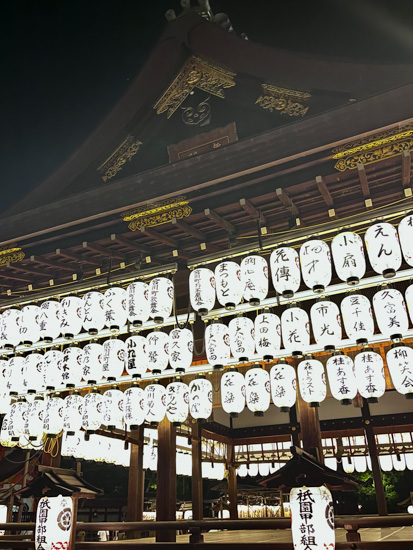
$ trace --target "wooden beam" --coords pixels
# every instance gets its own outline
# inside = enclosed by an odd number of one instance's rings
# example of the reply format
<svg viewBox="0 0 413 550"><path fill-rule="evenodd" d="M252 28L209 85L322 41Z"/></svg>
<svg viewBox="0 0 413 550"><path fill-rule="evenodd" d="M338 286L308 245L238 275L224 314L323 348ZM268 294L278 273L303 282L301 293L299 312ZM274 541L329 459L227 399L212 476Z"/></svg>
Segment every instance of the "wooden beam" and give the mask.
<svg viewBox="0 0 413 550"><path fill-rule="evenodd" d="M158 427L158 451L157 474L156 508L157 514L157 521L176 521L176 430L166 417L160 423ZM176 542L176 531L168 530L164 530L156 532L156 542Z"/></svg>
<svg viewBox="0 0 413 550"><path fill-rule="evenodd" d="M199 423L193 420L191 426L192 465L192 506L193 520L203 520L203 489L202 466L202 461L201 428Z"/></svg>
<svg viewBox="0 0 413 550"><path fill-rule="evenodd" d="M370 192L368 180L364 164L360 163L357 164L357 169L361 186L364 199L370 199Z"/></svg>
<svg viewBox="0 0 413 550"><path fill-rule="evenodd" d="M59 248L54 251L57 256L61 256L72 260L79 263L83 262L92 265L100 266L101 264L102 263L95 259L91 259L87 257L82 254L78 254L60 249Z"/></svg>
<svg viewBox="0 0 413 550"><path fill-rule="evenodd" d="M91 243L86 241L82 243L82 245L84 249L88 249L102 255L106 257L110 257L118 259L122 261L125 261L126 257L125 255L118 252L109 248L104 247L100 245L97 243Z"/></svg>
<svg viewBox="0 0 413 550"><path fill-rule="evenodd" d="M257 209L246 199L245 198L241 198L239 202L241 207L254 219L259 221L261 225L265 226L266 224L266 219L264 215Z"/></svg>
<svg viewBox="0 0 413 550"><path fill-rule="evenodd" d="M410 186L411 176L411 154L410 150L403 150L402 157L402 184L404 188L408 187Z"/></svg>
<svg viewBox="0 0 413 550"><path fill-rule="evenodd" d="M326 204L329 208L334 208L334 205L332 197L328 189L325 181L323 177L321 176L316 176L315 180L318 188Z"/></svg>
<svg viewBox="0 0 413 550"><path fill-rule="evenodd" d="M44 277L49 277L52 275L49 273L44 271L40 271L34 268L21 264L17 265L13 263L7 262L6 267L10 268L19 272L22 272L31 274L35 276Z"/></svg>
<svg viewBox="0 0 413 550"><path fill-rule="evenodd" d="M148 254L150 254L151 251L149 247L145 245L124 237L120 235L113 234L112 233L111 238L112 241L116 241L123 245L127 247L135 250L141 253Z"/></svg>
<svg viewBox="0 0 413 550"><path fill-rule="evenodd" d="M178 242L174 239L170 237L152 229L149 229L145 227L139 228L142 233L155 240L159 242L161 242L175 249L179 248L178 247Z"/></svg>
<svg viewBox="0 0 413 550"><path fill-rule="evenodd" d="M172 252L172 256L175 258L187 260L189 260L193 258L193 255L187 253L179 249L174 249Z"/></svg>
<svg viewBox="0 0 413 550"><path fill-rule="evenodd" d="M38 257L33 255L30 257L30 261L35 262L46 265L61 270L69 271L73 273L75 271L73 267L66 264L47 259L43 257Z"/></svg>
<svg viewBox="0 0 413 550"><path fill-rule="evenodd" d="M173 219L172 220L172 224L179 228L182 231L188 235L193 237L194 238L203 242L207 242L207 238L205 234L187 223L181 220L175 218Z"/></svg>
<svg viewBox="0 0 413 550"><path fill-rule="evenodd" d="M291 214L294 216L298 217L299 215L299 211L298 209L291 199L287 194L282 188L277 188L276 191L276 195L277 197L284 206L291 209Z"/></svg>
<svg viewBox="0 0 413 550"><path fill-rule="evenodd" d="M300 392L297 392L297 396L298 412L300 420L300 427L302 446L303 450L315 456L317 454L316 459L322 463L324 462L323 455L321 437L321 432L318 411L317 407L310 407L310 405L302 399Z"/></svg>
<svg viewBox="0 0 413 550"><path fill-rule="evenodd" d="M234 225L223 218L213 210L212 210L208 208L204 210L204 212L205 216L212 220L226 231L232 234L236 234L236 229Z"/></svg>
<svg viewBox="0 0 413 550"><path fill-rule="evenodd" d="M31 283L33 282L32 278L25 277L21 275L13 273L9 274L7 274L1 275L1 277L7 280L8 279L29 283Z"/></svg>

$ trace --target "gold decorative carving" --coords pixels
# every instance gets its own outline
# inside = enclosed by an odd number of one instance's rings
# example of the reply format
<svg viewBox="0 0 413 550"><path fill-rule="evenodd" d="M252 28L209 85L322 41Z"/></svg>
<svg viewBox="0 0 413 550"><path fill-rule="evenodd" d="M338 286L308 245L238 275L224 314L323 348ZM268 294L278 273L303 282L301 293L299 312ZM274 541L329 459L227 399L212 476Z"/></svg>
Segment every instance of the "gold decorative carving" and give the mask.
<svg viewBox="0 0 413 550"><path fill-rule="evenodd" d="M206 60L195 56L191 56L170 85L154 106L158 115L166 112L169 119L180 106L194 88L198 88L206 92L221 98L225 98L225 89L235 86L234 78L236 74L213 64Z"/></svg>
<svg viewBox="0 0 413 550"><path fill-rule="evenodd" d="M121 144L98 168L98 172L102 174L102 179L106 182L117 174L122 168L125 163L130 160L137 152L142 144L140 140L135 140L134 136L128 135L126 139Z"/></svg>
<svg viewBox="0 0 413 550"><path fill-rule="evenodd" d="M310 93L287 89L267 84L262 84L263 91L264 93L256 100L256 104L260 105L262 108L270 110L271 112L275 110L280 112L282 114L286 114L290 116L303 116L307 113L309 106L305 104L311 96Z"/></svg>
<svg viewBox="0 0 413 550"><path fill-rule="evenodd" d="M22 261L24 259L25 255L21 248L14 243L12 243L0 248L0 265L4 265L8 263L14 263Z"/></svg>
<svg viewBox="0 0 413 550"><path fill-rule="evenodd" d="M138 208L122 213L123 220L129 222L128 227L131 231L135 231L143 227L152 227L164 224L175 218L180 219L187 217L191 214L192 208L189 206L185 196L181 196L170 199L155 203L149 203Z"/></svg>

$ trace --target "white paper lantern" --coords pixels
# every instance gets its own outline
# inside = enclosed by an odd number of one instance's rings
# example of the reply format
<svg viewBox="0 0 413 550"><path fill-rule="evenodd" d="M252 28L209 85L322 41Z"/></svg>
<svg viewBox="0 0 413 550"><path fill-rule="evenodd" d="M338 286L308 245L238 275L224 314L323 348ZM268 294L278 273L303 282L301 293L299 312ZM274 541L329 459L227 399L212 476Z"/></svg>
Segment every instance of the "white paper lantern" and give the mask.
<svg viewBox="0 0 413 550"><path fill-rule="evenodd" d="M25 393L27 389L27 381L25 378L26 371L25 366L25 361L23 355L17 355L10 358L8 365L9 367L9 379L7 384L7 388L10 395L16 395L21 393Z"/></svg>
<svg viewBox="0 0 413 550"><path fill-rule="evenodd" d="M46 384L45 368L44 363L44 358L42 354L38 353L31 353L25 357L24 361L25 369L25 378L27 381L27 389L28 393L38 393L44 391Z"/></svg>
<svg viewBox="0 0 413 550"><path fill-rule="evenodd" d="M60 316L61 324L61 332L64 338L68 339L72 339L81 331L83 320L83 299L77 296L69 296L63 298L61 302L61 312Z"/></svg>
<svg viewBox="0 0 413 550"><path fill-rule="evenodd" d="M20 333L20 327L21 311L13 307L6 310L2 313L0 330L1 334L0 340L1 340L3 349L12 350L19 344L21 340Z"/></svg>
<svg viewBox="0 0 413 550"><path fill-rule="evenodd" d="M274 289L285 298L292 298L294 294L299 288L301 281L301 277L299 256L295 249L285 246L281 246L273 251L271 254L270 261L271 270Z"/></svg>
<svg viewBox="0 0 413 550"><path fill-rule="evenodd" d="M374 334L374 322L371 305L369 299L365 296L361 294L350 294L343 299L341 303L341 311L345 330L349 339L355 342L359 345L367 344Z"/></svg>
<svg viewBox="0 0 413 550"><path fill-rule="evenodd" d="M10 408L11 400L12 399L7 390L6 386L3 386L3 388L6 388L6 391L1 391L0 394L0 415L3 415L9 412Z"/></svg>
<svg viewBox="0 0 413 550"><path fill-rule="evenodd" d="M184 372L191 366L193 359L193 347L194 349L193 335L191 330L186 328L181 329L179 328L174 328L169 334L168 353L170 366L175 369L176 372Z"/></svg>
<svg viewBox="0 0 413 550"><path fill-rule="evenodd" d="M126 347L124 341L117 339L111 339L105 341L103 345L103 361L102 374L109 381L119 380L123 373L125 364L126 352Z"/></svg>
<svg viewBox="0 0 413 550"><path fill-rule="evenodd" d="M313 239L304 243L300 249L300 261L303 280L306 286L315 292L320 293L324 292L325 288L330 284L332 275L331 256L329 248L326 242L318 239Z"/></svg>
<svg viewBox="0 0 413 550"><path fill-rule="evenodd" d="M124 419L126 424L130 430L135 430L144 423L145 417L145 392L137 383L133 383L124 393Z"/></svg>
<svg viewBox="0 0 413 550"><path fill-rule="evenodd" d="M410 319L413 323L413 284L412 284L407 287L405 294L405 302L406 302L410 318Z"/></svg>
<svg viewBox="0 0 413 550"><path fill-rule="evenodd" d="M92 390L91 392L85 395L83 403L82 416L82 427L86 432L87 434L91 434L100 428L103 422L104 410L103 396L99 392L98 390Z"/></svg>
<svg viewBox="0 0 413 550"><path fill-rule="evenodd" d="M38 504L36 517L35 540L35 546L36 550L46 550L65 549L69 548L73 518L73 505L72 498L60 496L54 497L42 497Z"/></svg>
<svg viewBox="0 0 413 550"><path fill-rule="evenodd" d="M363 242L361 238L357 233L346 231L339 234L333 238L331 245L332 254L337 275L341 280L346 282L350 285L356 285L365 274L366 268L366 262L364 252Z"/></svg>
<svg viewBox="0 0 413 550"><path fill-rule="evenodd" d="M41 311L40 316L40 334L42 339L46 342L51 342L55 339L58 338L61 332L61 305L59 301L55 299L50 299L43 302L40 307Z"/></svg>
<svg viewBox="0 0 413 550"><path fill-rule="evenodd" d="M405 345L399 344L393 344L386 354L386 358L387 364L395 389L400 393L408 398L413 398L413 349Z"/></svg>
<svg viewBox="0 0 413 550"><path fill-rule="evenodd" d="M126 290L120 287L112 287L104 292L104 305L105 325L112 331L118 331L127 323L127 294Z"/></svg>
<svg viewBox="0 0 413 550"><path fill-rule="evenodd" d="M311 407L318 407L320 403L326 398L326 378L323 364L318 360L309 355L307 360L307 358L300 362L297 369L300 393L302 398L305 402L309 403Z"/></svg>
<svg viewBox="0 0 413 550"><path fill-rule="evenodd" d="M82 362L83 378L87 383L91 384L95 384L101 380L103 375L102 371L103 367L103 362L104 350L102 345L94 342L86 345L83 349Z"/></svg>
<svg viewBox="0 0 413 550"><path fill-rule="evenodd" d="M325 486L315 487L305 487L293 488L290 492L290 504L292 524L291 526L294 550L308 550L315 548L334 550L335 546L334 514L333 501L330 491Z"/></svg>
<svg viewBox="0 0 413 550"><path fill-rule="evenodd" d="M72 436L80 432L82 425L82 418L84 398L77 392L73 392L64 399L63 412L63 430L67 435Z"/></svg>
<svg viewBox="0 0 413 550"><path fill-rule="evenodd" d="M26 418L24 428L25 435L28 437L29 441L36 441L43 436L43 421L45 410L45 402L42 396L36 396L32 402L28 406Z"/></svg>
<svg viewBox="0 0 413 550"><path fill-rule="evenodd" d="M334 398L340 401L344 405L351 405L352 401L357 396L357 382L355 377L353 360L342 352L336 351L327 361L326 366L331 392Z"/></svg>
<svg viewBox="0 0 413 550"><path fill-rule="evenodd" d="M123 408L124 396L122 390L121 392L117 386L104 392L103 396L104 410L104 424L106 424L109 429L113 429L117 428L122 429L124 426L124 412Z"/></svg>
<svg viewBox="0 0 413 550"><path fill-rule="evenodd" d="M213 393L213 388L211 382L203 375L199 375L189 383L189 410L192 417L193 418L199 421L203 421L209 418L212 413Z"/></svg>
<svg viewBox="0 0 413 550"><path fill-rule="evenodd" d="M359 393L370 402L375 403L384 394L386 385L383 361L380 354L373 351L372 348L365 347L362 352L357 354L354 361L355 373Z"/></svg>
<svg viewBox="0 0 413 550"><path fill-rule="evenodd" d="M141 327L149 318L149 285L142 281L137 281L130 284L127 288L127 313L129 322L135 327Z"/></svg>
<svg viewBox="0 0 413 550"><path fill-rule="evenodd" d="M255 349L254 332L254 324L252 320L247 317L239 316L232 319L229 323L230 345L232 354L237 361L248 361L254 354Z"/></svg>
<svg viewBox="0 0 413 550"><path fill-rule="evenodd" d="M70 346L64 350L63 354L62 369L62 381L66 388L72 388L78 386L81 382L83 374L83 350L76 346Z"/></svg>
<svg viewBox="0 0 413 550"><path fill-rule="evenodd" d="M243 298L252 305L257 306L267 297L268 291L268 265L266 259L258 255L252 255L243 259L241 263L241 281L243 288Z"/></svg>
<svg viewBox="0 0 413 550"><path fill-rule="evenodd" d="M402 219L398 227L398 231L400 243L404 259L409 266L413 266L413 215L409 214Z"/></svg>
<svg viewBox="0 0 413 550"><path fill-rule="evenodd" d="M30 305L32 304L22 307L20 318L20 339L23 345L30 346L39 341L40 337L40 322L41 310L39 306L34 305Z"/></svg>
<svg viewBox="0 0 413 550"><path fill-rule="evenodd" d="M160 383L152 383L145 387L145 420L154 426L158 425L164 418L166 413L166 405L167 401L166 390Z"/></svg>
<svg viewBox="0 0 413 550"><path fill-rule="evenodd" d="M170 383L166 388L166 414L168 419L174 426L178 426L185 422L188 416L189 394L189 389L187 384L183 383L181 378L177 377L174 382Z"/></svg>
<svg viewBox="0 0 413 550"><path fill-rule="evenodd" d="M57 395L54 395L48 398L45 405L45 410L43 420L43 430L45 434L52 436L57 436L63 429L63 412L64 400Z"/></svg>
<svg viewBox="0 0 413 550"><path fill-rule="evenodd" d="M274 405L280 408L281 412L287 412L296 404L296 373L294 367L283 359L277 362L271 369L270 373L271 395Z"/></svg>
<svg viewBox="0 0 413 550"><path fill-rule="evenodd" d="M105 327L105 318L104 295L98 291L90 291L83 295L83 328L91 335L95 335Z"/></svg>
<svg viewBox="0 0 413 550"><path fill-rule="evenodd" d="M381 274L386 278L393 277L401 265L402 257L397 230L394 226L386 222L381 222L375 224L368 228L365 234L365 241L369 259L372 267L375 272Z"/></svg>
<svg viewBox="0 0 413 550"><path fill-rule="evenodd" d="M271 361L280 349L281 345L281 323L280 318L276 315L265 311L264 313L257 315L254 322L254 333L256 350L258 355L266 361Z"/></svg>
<svg viewBox="0 0 413 550"><path fill-rule="evenodd" d="M9 380L10 375L9 368L10 370L9 363L9 359L5 356L0 356L0 388L4 391L6 391Z"/></svg>
<svg viewBox="0 0 413 550"><path fill-rule="evenodd" d="M157 277L152 279L149 285L149 300L150 316L154 321L156 323L162 323L171 315L174 295L174 287L172 282L166 277Z"/></svg>
<svg viewBox="0 0 413 550"><path fill-rule="evenodd" d="M19 398L18 400L11 404L8 419L9 417L9 427L8 427L12 440L18 442L20 437L20 436L24 435L25 424L28 407L28 404L25 398Z"/></svg>
<svg viewBox="0 0 413 550"><path fill-rule="evenodd" d="M286 353L290 354L294 357L301 357L310 345L310 324L307 312L299 307L293 306L283 311L281 318L281 329L283 344Z"/></svg>
<svg viewBox="0 0 413 550"><path fill-rule="evenodd" d="M50 349L45 353L43 358L44 362L44 373L45 377L46 389L51 390L62 387L63 385L63 352L56 350Z"/></svg>
<svg viewBox="0 0 413 550"><path fill-rule="evenodd" d="M394 340L401 339L404 337L408 329L408 318L406 305L401 292L395 289L386 288L375 293L373 297L373 306L378 326L381 333L385 336Z"/></svg>
<svg viewBox="0 0 413 550"><path fill-rule="evenodd" d="M254 412L254 416L263 416L264 412L267 411L270 405L270 377L268 372L259 365L256 365L247 371L245 378L245 384L246 402L248 409Z"/></svg>
<svg viewBox="0 0 413 550"><path fill-rule="evenodd" d="M155 330L147 335L146 340L146 352L149 370L156 374L160 373L167 368L169 358L168 354L169 346L169 338L167 334L159 330Z"/></svg>
<svg viewBox="0 0 413 550"><path fill-rule="evenodd" d="M212 310L215 304L215 277L213 271L207 268L198 268L191 271L189 278L189 288L190 300L192 308L201 315L206 315L211 310Z"/></svg>
<svg viewBox="0 0 413 550"><path fill-rule="evenodd" d="M223 410L229 414L231 418L237 417L245 408L245 378L236 368L232 367L221 376L221 401Z"/></svg>
<svg viewBox="0 0 413 550"><path fill-rule="evenodd" d="M225 261L218 264L215 269L216 294L219 303L229 310L235 309L235 308L241 301L243 294L244 287L241 281L241 271L240 267L236 262L230 261Z"/></svg>
<svg viewBox="0 0 413 550"><path fill-rule="evenodd" d="M132 375L133 378L141 378L146 372L148 368L148 361L146 353L146 337L139 335L134 335L126 339L125 344L126 348L125 367L128 375Z"/></svg>
<svg viewBox="0 0 413 550"><path fill-rule="evenodd" d="M317 344L323 346L325 351L333 351L337 345L341 343L342 337L341 318L339 308L335 303L328 300L322 300L313 304L310 311L311 321L314 337Z"/></svg>
<svg viewBox="0 0 413 550"><path fill-rule="evenodd" d="M9 412L3 417L3 421L1 426L0 439L0 443L2 447L12 447L16 446L17 442L16 441L12 441L12 437L9 431L9 420L10 412Z"/></svg>
<svg viewBox="0 0 413 550"><path fill-rule="evenodd" d="M205 329L205 344L207 359L210 365L211 365L217 370L222 368L230 361L230 333L228 328L225 324L214 322Z"/></svg>

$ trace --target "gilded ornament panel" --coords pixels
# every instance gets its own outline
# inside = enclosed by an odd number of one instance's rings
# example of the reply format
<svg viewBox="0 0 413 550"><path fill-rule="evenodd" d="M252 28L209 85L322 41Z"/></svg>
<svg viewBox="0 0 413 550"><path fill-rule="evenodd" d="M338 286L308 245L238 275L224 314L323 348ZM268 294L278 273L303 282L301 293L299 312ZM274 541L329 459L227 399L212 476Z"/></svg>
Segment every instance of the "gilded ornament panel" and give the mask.
<svg viewBox="0 0 413 550"><path fill-rule="evenodd" d="M14 263L22 261L24 259L25 255L21 248L14 243L5 246L5 247L0 248L0 265L4 265L8 263Z"/></svg>
<svg viewBox="0 0 413 550"><path fill-rule="evenodd" d="M270 110L271 112L278 111L282 114L286 114L290 116L303 116L308 112L309 106L305 104L311 96L311 93L287 89L267 84L262 84L263 94L256 100L256 104L260 105L262 108Z"/></svg>
<svg viewBox="0 0 413 550"><path fill-rule="evenodd" d="M181 196L170 199L155 203L150 203L129 211L122 213L123 221L129 222L128 227L131 231L135 231L143 227L152 227L167 223L173 219L181 219L190 215L192 211L185 196Z"/></svg>
<svg viewBox="0 0 413 550"><path fill-rule="evenodd" d="M137 140L130 134L121 144L98 168L98 172L102 174L102 179L106 182L118 173L126 162L131 160L133 156L137 153L142 143L141 141Z"/></svg>

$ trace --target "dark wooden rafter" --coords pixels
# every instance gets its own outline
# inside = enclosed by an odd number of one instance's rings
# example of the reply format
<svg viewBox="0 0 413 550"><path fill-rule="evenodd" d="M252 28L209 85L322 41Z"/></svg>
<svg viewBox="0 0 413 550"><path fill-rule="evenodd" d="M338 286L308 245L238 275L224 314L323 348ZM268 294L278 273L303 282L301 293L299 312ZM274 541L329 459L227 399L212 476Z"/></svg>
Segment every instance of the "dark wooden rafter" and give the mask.
<svg viewBox="0 0 413 550"><path fill-rule="evenodd" d="M8 262L6 265L7 267L19 272L27 273L35 276L42 277L44 278L45 276L49 277L53 275L50 274L43 270L39 270L26 265L22 263L21 263L17 265L16 264L12 264Z"/></svg>
<svg viewBox="0 0 413 550"><path fill-rule="evenodd" d="M325 203L329 210L329 218L336 218L336 214L333 199L323 176L316 176L315 181L321 195Z"/></svg>
<svg viewBox="0 0 413 550"><path fill-rule="evenodd" d="M154 240L162 243L173 248L174 249L179 249L178 243L179 242L174 239L162 233L152 229L148 229L147 227L142 227L140 230L143 234L149 237Z"/></svg>
<svg viewBox="0 0 413 550"><path fill-rule="evenodd" d="M241 207L245 211L255 220L259 221L261 227L262 226L266 226L266 219L263 213L256 208L251 204L251 202L244 198L242 198L239 202Z"/></svg>
<svg viewBox="0 0 413 550"><path fill-rule="evenodd" d="M207 207L204 211L205 216L212 220L216 224L222 228L229 233L235 235L237 232L235 226L222 217L213 210L208 208Z"/></svg>
<svg viewBox="0 0 413 550"><path fill-rule="evenodd" d="M76 253L64 250L58 248L58 249L55 250L55 255L70 259L73 261L80 263L84 263L92 265L100 266L102 264L98 260L90 258L82 254L76 254Z"/></svg>
<svg viewBox="0 0 413 550"><path fill-rule="evenodd" d="M93 242L93 243L85 241L82 243L83 249L88 249L92 251L102 255L108 258L112 257L120 260L121 261L125 261L126 258L125 255L114 250L103 246Z"/></svg>
<svg viewBox="0 0 413 550"><path fill-rule="evenodd" d="M49 266L56 269L61 270L69 271L73 273L75 271L73 267L69 265L62 262L62 263L48 259L44 257L40 257L32 255L29 261L38 263Z"/></svg>
<svg viewBox="0 0 413 550"><path fill-rule="evenodd" d="M131 239L116 234L112 234L111 236L111 240L123 245L124 246L134 250L143 254L151 254L151 249L147 246L143 244L136 242L136 240L132 241Z"/></svg>
<svg viewBox="0 0 413 550"><path fill-rule="evenodd" d="M276 195L279 200L285 207L291 211L292 216L298 217L300 216L299 211L297 207L288 195L283 188L277 188L276 191Z"/></svg>
<svg viewBox="0 0 413 550"><path fill-rule="evenodd" d="M402 182L403 188L409 187L410 186L411 178L411 154L410 150L403 150L402 157Z"/></svg>
<svg viewBox="0 0 413 550"><path fill-rule="evenodd" d="M29 276L25 277L24 276L14 272L8 272L7 275L2 275L2 276L6 281L9 279L26 283L31 283L34 281Z"/></svg>
<svg viewBox="0 0 413 550"><path fill-rule="evenodd" d="M211 252L215 252L219 250L218 248L208 242L208 238L206 234L185 222L185 221L174 218L171 223L188 235L205 244L205 249L207 248Z"/></svg>
<svg viewBox="0 0 413 550"><path fill-rule="evenodd" d="M370 189L368 180L364 164L360 163L357 166L357 170L361 186L366 208L372 208L373 205L370 194Z"/></svg>

